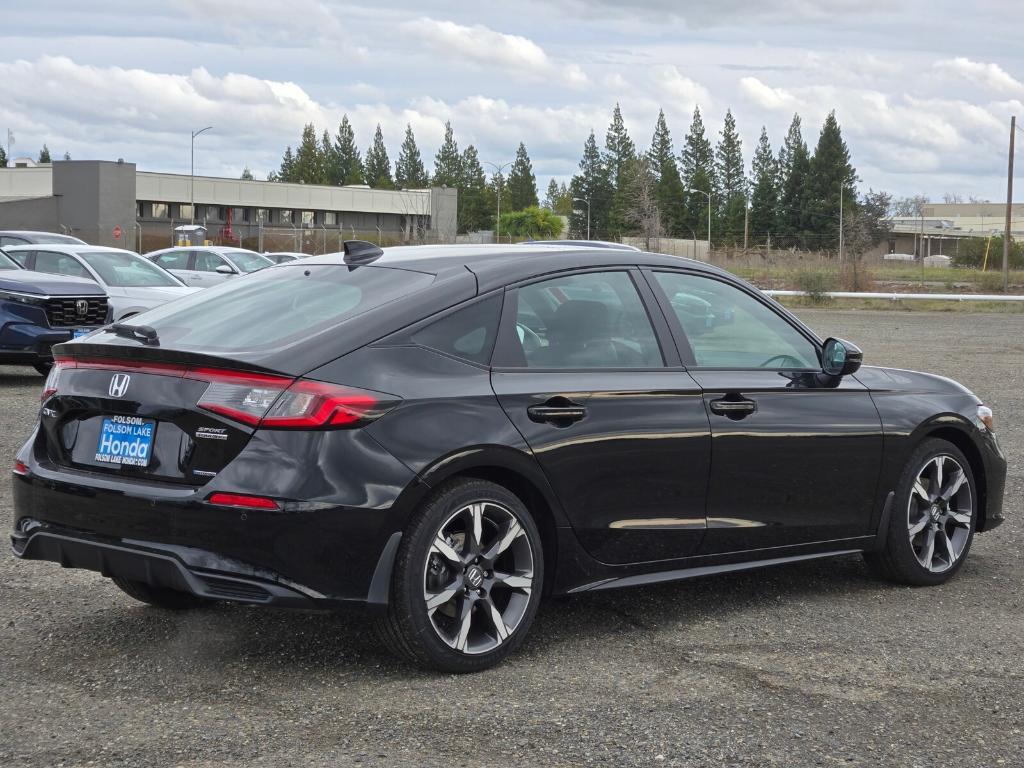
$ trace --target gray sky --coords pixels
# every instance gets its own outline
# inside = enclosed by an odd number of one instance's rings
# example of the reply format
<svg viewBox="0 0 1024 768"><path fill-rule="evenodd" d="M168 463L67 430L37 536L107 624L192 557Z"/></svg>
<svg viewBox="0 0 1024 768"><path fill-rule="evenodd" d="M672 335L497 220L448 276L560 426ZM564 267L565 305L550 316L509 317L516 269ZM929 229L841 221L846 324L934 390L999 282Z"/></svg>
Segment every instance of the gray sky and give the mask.
<svg viewBox="0 0 1024 768"><path fill-rule="evenodd" d="M493 4L396 0L386 4L348 4L331 0L103 0L39 0L7 6L0 32L0 140L6 125L17 139L11 154L35 156L45 141L56 158L69 150L75 159L122 157L148 170L188 172L190 129L213 125L197 142L197 173L238 176L246 164L262 179L309 121L332 132L347 111L364 151L379 121L393 162L407 122L412 124L428 168L450 118L461 147L474 142L483 161L510 161L520 140L526 141L542 194L549 178L569 179L591 128L602 139L617 101L639 146L647 146L659 108L664 108L678 149L697 103L710 130L717 135L727 107L736 115L748 164L762 124L777 147L795 110L803 116L805 137L812 148L825 113L834 107L864 186L901 194L955 192L997 200L1004 195L1009 114L1024 116L1024 54L1020 3L856 0L555 0Z"/></svg>

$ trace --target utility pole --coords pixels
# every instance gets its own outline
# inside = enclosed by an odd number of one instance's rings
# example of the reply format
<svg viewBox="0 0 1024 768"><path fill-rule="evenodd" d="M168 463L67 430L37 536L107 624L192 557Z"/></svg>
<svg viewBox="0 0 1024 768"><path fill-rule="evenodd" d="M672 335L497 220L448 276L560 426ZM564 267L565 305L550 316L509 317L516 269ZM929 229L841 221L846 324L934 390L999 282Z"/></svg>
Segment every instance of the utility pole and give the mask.
<svg viewBox="0 0 1024 768"><path fill-rule="evenodd" d="M500 244L500 215L501 187L504 180L502 173L505 168L513 164L511 161L499 165L493 162L485 161L485 163L495 169L495 174L491 176L496 188L496 229L495 242Z"/></svg>
<svg viewBox="0 0 1024 768"><path fill-rule="evenodd" d="M212 126L208 126L196 131L191 131L191 155L190 188L190 202L191 218L190 222L193 226L195 222L194 189L194 148L195 138L202 133L212 129Z"/></svg>
<svg viewBox="0 0 1024 768"><path fill-rule="evenodd" d="M1003 288L1004 292L1008 290L1008 269L1011 240L1013 179L1015 134L1016 130L1016 117L1011 115L1010 128L1007 186L1007 196L1004 237L1002 270L1003 274Z"/></svg>
<svg viewBox="0 0 1024 768"><path fill-rule="evenodd" d="M840 266L842 264L844 239L844 231L843 227L844 223L843 204L843 199L844 185L842 181L840 183L839 210L839 254L838 258Z"/></svg>

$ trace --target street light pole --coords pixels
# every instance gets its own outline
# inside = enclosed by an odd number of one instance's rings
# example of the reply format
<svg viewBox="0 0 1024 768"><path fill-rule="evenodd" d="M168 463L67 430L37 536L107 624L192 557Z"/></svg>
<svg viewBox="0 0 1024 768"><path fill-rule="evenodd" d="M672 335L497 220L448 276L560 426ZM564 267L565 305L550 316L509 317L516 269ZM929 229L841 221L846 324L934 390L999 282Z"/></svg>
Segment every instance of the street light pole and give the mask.
<svg viewBox="0 0 1024 768"><path fill-rule="evenodd" d="M707 258L710 262L711 246L711 194L712 193L697 189L687 188L685 192L704 194L707 198L708 205L707 212L707 240L708 244L707 251Z"/></svg>
<svg viewBox="0 0 1024 768"><path fill-rule="evenodd" d="M190 205L191 219L190 223L194 225L195 221L194 190L194 143L197 136L204 132L212 129L212 126L208 126L196 131L191 131L191 143L190 198Z"/></svg>
<svg viewBox="0 0 1024 768"><path fill-rule="evenodd" d="M496 230L495 241L500 243L500 209L501 185L496 183L496 196L497 200L496 221ZM485 163L495 169L495 175L498 179L503 180L502 171L514 163L511 161L499 165L493 162L485 161Z"/></svg>
<svg viewBox="0 0 1024 768"><path fill-rule="evenodd" d="M587 207L587 240L590 241L590 235L591 229L590 225L591 219L591 203L589 198L585 199L581 198L573 198L573 202L577 202L586 203Z"/></svg>

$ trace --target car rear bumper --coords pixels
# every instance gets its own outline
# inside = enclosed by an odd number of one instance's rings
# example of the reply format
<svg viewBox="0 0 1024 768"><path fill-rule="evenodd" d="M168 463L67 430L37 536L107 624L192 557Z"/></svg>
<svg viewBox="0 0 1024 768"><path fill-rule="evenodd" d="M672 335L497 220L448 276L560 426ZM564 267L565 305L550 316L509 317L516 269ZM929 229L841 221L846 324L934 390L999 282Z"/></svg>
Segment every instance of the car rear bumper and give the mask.
<svg viewBox="0 0 1024 768"><path fill-rule="evenodd" d="M286 585L278 581L255 578L212 553L184 548L163 546L150 542L131 542L106 540L77 531L47 526L25 517L21 522L21 529L11 535L13 553L21 559L55 562L66 568L77 568L95 571L107 577L115 577L141 582L154 587L168 588L205 598L276 607L306 609L330 607L330 602L322 600L323 596L297 585ZM220 567L216 569L201 568L189 563L189 559L217 563Z"/></svg>

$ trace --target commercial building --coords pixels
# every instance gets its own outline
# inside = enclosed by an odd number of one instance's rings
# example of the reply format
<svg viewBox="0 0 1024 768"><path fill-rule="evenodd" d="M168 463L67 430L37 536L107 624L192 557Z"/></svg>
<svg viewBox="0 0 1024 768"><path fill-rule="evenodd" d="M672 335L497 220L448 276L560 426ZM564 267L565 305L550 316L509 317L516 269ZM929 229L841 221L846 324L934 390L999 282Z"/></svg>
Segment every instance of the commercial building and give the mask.
<svg viewBox="0 0 1024 768"><path fill-rule="evenodd" d="M911 254L918 256L943 255L956 256L960 243L964 238L984 238L1005 233L1006 203L929 203L922 206L921 216L894 217L890 220L892 227L886 252ZM1016 239L1024 239L1024 204L1016 203L1011 206L1011 234Z"/></svg>
<svg viewBox="0 0 1024 768"><path fill-rule="evenodd" d="M206 227L207 239L220 244L238 244L258 250L338 251L344 239L367 239L384 244L424 242L454 242L457 229L457 190L437 187L417 190L384 190L358 186L342 187L283 183L138 171L133 163L100 161L57 161L51 164L0 169L0 229L33 229L68 233L92 243L146 251L174 244L176 226L193 223Z"/></svg>

